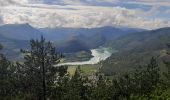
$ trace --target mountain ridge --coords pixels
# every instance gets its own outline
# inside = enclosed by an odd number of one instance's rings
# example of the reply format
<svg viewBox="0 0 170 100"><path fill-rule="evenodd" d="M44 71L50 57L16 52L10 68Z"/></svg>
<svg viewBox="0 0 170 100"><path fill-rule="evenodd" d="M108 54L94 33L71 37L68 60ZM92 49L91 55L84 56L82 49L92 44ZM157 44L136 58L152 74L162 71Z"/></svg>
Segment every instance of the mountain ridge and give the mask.
<svg viewBox="0 0 170 100"><path fill-rule="evenodd" d="M161 62L170 57L166 54L168 50L167 44L169 44L170 42L170 28L168 27L165 28L161 28L159 29L146 31L128 34L111 41L110 42L107 46L111 46L113 48L118 50L119 52L114 54L109 58L107 60L103 61L103 66L102 70L105 74L110 75L121 73L135 69L134 67L137 67L141 65L145 65L152 57L156 57L157 58L160 65L162 66L161 69L165 69L165 66Z"/></svg>
<svg viewBox="0 0 170 100"><path fill-rule="evenodd" d="M47 40L52 41L56 48L62 52L78 52L83 50L88 51L91 49L93 49L105 44L108 41L116 38L117 37L124 35L128 33L139 31L142 31L138 29L119 29L112 27L105 27L88 29L84 28L58 28L52 29L48 28L44 29L37 29L28 24L8 24L0 26L0 42L5 45L5 49L9 52L14 54L17 48L17 55L18 53L20 48L27 48L30 39L38 39L41 37L39 36L44 36Z"/></svg>

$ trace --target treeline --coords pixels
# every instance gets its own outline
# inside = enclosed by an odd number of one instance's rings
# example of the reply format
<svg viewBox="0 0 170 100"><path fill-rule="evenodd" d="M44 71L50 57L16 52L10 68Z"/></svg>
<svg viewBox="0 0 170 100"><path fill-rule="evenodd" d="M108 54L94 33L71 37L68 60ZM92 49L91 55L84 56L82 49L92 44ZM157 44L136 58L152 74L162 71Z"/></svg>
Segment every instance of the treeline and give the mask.
<svg viewBox="0 0 170 100"><path fill-rule="evenodd" d="M2 53L0 56L0 100L165 100L170 99L170 62L166 61L165 63L167 67L167 73L161 73L159 66L155 58L151 58L151 60L149 64L145 66L140 66L133 72L125 74L121 76L117 76L112 79L108 79L106 76L99 72L98 72L93 76L84 76L81 72L80 66L76 70L74 76L70 76L67 70L67 66L59 66L61 67L56 66L64 56L60 53L56 52L55 48L53 47L51 42L46 42L42 36L41 40L30 40L30 50L21 50L22 55L24 56L24 60L21 62L11 63ZM0 46L0 49L2 49L2 46Z"/></svg>

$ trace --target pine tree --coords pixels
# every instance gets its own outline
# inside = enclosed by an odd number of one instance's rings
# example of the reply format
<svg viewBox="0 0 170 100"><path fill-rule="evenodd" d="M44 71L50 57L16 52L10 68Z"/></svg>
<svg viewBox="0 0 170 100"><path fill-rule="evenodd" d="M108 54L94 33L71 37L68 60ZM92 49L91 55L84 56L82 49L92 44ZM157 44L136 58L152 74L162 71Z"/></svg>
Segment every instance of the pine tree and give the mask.
<svg viewBox="0 0 170 100"><path fill-rule="evenodd" d="M83 82L82 79L80 66L78 66L73 77L71 79L68 86L69 89L67 93L68 95L67 94L66 99L71 100L81 100L81 96L80 91L81 93L81 87L83 86Z"/></svg>
<svg viewBox="0 0 170 100"><path fill-rule="evenodd" d="M62 57L61 53L57 53L55 47L53 47L51 42L46 42L44 38L42 37L41 36L41 40L31 40L30 43L31 49L29 50L21 50L24 56L24 62L22 63L17 63L18 67L22 70L23 75L25 78L25 86L26 90L30 96L36 99L46 100L52 94L51 92L51 88L56 85L57 80L60 76L64 76L62 75L67 72L67 68L63 69L60 67L56 67L55 65L59 63Z"/></svg>
<svg viewBox="0 0 170 100"><path fill-rule="evenodd" d="M14 85L15 84L14 81L15 83L14 76L15 70L15 66L9 61L7 59L3 54L0 54L0 99L2 99L7 98L5 99L10 99L16 95L15 92L17 91L15 91L16 89ZM0 45L0 49L2 49L2 45Z"/></svg>
<svg viewBox="0 0 170 100"><path fill-rule="evenodd" d="M150 64L148 64L147 69L147 77L150 83L150 86L156 86L158 83L160 79L160 69L158 65L157 61L153 56L150 61Z"/></svg>
<svg viewBox="0 0 170 100"><path fill-rule="evenodd" d="M114 79L113 84L114 90L115 88L114 92L115 94L114 98L116 99L117 98L121 99L126 98L124 99L129 100L132 94L133 94L133 90L134 86L133 88L133 82L130 74L124 74L123 76L118 78L119 79Z"/></svg>
<svg viewBox="0 0 170 100"><path fill-rule="evenodd" d="M2 44L0 44L0 51L3 47Z"/></svg>
<svg viewBox="0 0 170 100"><path fill-rule="evenodd" d="M73 77L71 77L71 79L68 83L68 85L64 88L68 89L66 91L66 95L65 95L63 100L91 100L91 96L92 98L91 93L92 95L91 81L85 76L83 76L81 71L80 66L78 66Z"/></svg>
<svg viewBox="0 0 170 100"><path fill-rule="evenodd" d="M149 64L145 66L140 66L138 70L137 68L136 70L133 74L133 82L134 80L133 84L134 89L133 92L134 90L134 95L141 96L145 96L149 97L149 93L156 87L160 80L160 71L157 61L154 57L152 57Z"/></svg>
<svg viewBox="0 0 170 100"><path fill-rule="evenodd" d="M167 71L168 72L164 73L164 75L166 79L166 83L169 87L170 85L170 61L164 61L165 66L166 64ZM170 44L166 45L169 47L167 48L170 48ZM170 55L170 52L167 52L168 55Z"/></svg>

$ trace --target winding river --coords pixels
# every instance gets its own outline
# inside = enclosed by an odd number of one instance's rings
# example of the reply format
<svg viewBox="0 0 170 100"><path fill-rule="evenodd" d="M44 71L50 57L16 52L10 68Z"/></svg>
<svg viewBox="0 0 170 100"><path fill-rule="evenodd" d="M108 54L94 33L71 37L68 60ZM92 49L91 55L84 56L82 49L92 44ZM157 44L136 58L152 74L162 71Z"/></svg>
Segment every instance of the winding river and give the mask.
<svg viewBox="0 0 170 100"><path fill-rule="evenodd" d="M77 62L73 62L61 63L56 66L72 65L83 65L92 64L96 64L100 62L101 61L105 60L113 54L108 50L110 49L106 48L101 47L97 49L93 49L91 50L92 54L93 57L88 61Z"/></svg>

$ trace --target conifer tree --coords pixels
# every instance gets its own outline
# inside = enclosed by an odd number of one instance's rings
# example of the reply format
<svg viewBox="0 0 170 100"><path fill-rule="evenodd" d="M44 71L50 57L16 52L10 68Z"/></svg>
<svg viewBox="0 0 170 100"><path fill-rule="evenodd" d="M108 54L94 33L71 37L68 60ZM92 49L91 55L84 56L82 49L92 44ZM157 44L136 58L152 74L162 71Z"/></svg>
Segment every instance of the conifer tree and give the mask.
<svg viewBox="0 0 170 100"><path fill-rule="evenodd" d="M170 85L170 61L164 61L165 66L166 64L167 71L168 72L164 73L164 75L166 79L166 83L169 87ZM166 45L169 47L167 48L170 48L170 44ZM167 52L168 55L170 55L170 52Z"/></svg>
<svg viewBox="0 0 170 100"><path fill-rule="evenodd" d="M15 83L13 82L15 82L14 77L15 70L15 66L9 61L7 59L3 54L0 54L0 99L5 99L3 98L10 99L15 96L15 92L16 88L14 86ZM0 49L2 49L2 45L0 45Z"/></svg>
<svg viewBox="0 0 170 100"><path fill-rule="evenodd" d="M82 85L83 87L81 72L80 66L79 65L76 69L74 76L72 77L69 83L68 87L69 89L67 95L68 93L67 98L69 100L80 100L81 98L81 93L80 95L81 89Z"/></svg>
<svg viewBox="0 0 170 100"><path fill-rule="evenodd" d="M160 71L157 61L154 57L152 57L149 64L145 66L140 66L139 68L141 69L136 69L136 70L133 74L133 78L134 84L133 82L134 87L134 91L133 89L135 95L146 96L150 97L149 96L149 93L156 87L160 80Z"/></svg>
<svg viewBox="0 0 170 100"><path fill-rule="evenodd" d="M60 67L56 67L55 65L59 63L62 57L61 53L56 52L56 50L53 46L51 42L46 42L46 40L42 36L40 40L31 40L30 42L30 46L31 46L30 50L21 50L24 56L24 61L25 62L16 64L22 69L23 73L23 75L25 78L26 91L28 91L28 94L35 99L47 100L46 99L52 94L51 92L51 88L56 85L55 84L60 76L64 76L62 75L67 72L67 68L63 69Z"/></svg>
<svg viewBox="0 0 170 100"><path fill-rule="evenodd" d="M3 47L2 44L0 44L0 51Z"/></svg>
<svg viewBox="0 0 170 100"><path fill-rule="evenodd" d="M147 66L147 75L148 73L147 78L149 80L150 84L150 86L156 86L158 84L160 77L160 68L159 68L157 60L153 57L152 57L149 64Z"/></svg>

